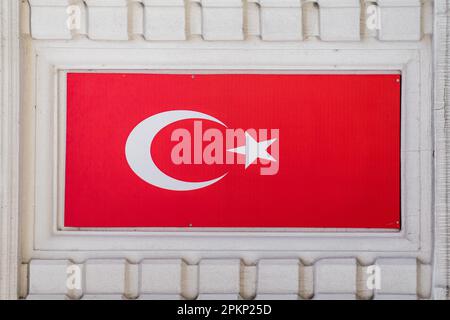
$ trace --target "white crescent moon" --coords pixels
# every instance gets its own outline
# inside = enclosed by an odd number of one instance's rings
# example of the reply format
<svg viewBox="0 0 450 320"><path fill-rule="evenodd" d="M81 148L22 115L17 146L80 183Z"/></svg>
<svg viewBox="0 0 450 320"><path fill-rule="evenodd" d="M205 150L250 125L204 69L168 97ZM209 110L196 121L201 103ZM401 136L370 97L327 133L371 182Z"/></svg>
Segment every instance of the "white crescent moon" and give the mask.
<svg viewBox="0 0 450 320"><path fill-rule="evenodd" d="M128 137L125 148L126 159L129 165L136 175L148 183L163 189L178 191L188 191L203 188L213 184L224 177L226 173L220 177L211 180L200 182L189 182L175 179L162 172L155 164L151 156L150 149L153 140L160 130L174 122L187 119L203 119L212 121L220 124L226 127L222 122L215 118L206 114L199 112L187 110L174 110L160 113L152 116L139 123L132 131Z"/></svg>

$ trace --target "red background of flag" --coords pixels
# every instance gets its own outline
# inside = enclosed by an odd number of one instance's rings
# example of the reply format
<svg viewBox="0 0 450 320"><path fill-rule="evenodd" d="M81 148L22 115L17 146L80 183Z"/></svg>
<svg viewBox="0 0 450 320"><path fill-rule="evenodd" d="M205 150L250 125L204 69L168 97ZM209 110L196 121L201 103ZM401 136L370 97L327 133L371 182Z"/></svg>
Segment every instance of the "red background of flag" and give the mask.
<svg viewBox="0 0 450 320"><path fill-rule="evenodd" d="M92 73L68 73L67 81L66 176L64 225L71 227L307 227L342 228L400 228L400 106L401 88L399 75L336 74L296 75L230 74L196 75ZM241 165L175 165L170 162L170 150L174 143L170 141L170 128L193 126L189 120L173 124L161 131L149 150L159 168L167 174L176 178L192 181L214 178L228 171L227 176L212 186L194 191L178 192L157 188L140 179L130 168L125 157L125 144L128 136L135 126L143 120L159 112L178 109L200 111L221 120L230 128L280 129L279 173L272 176L260 176L261 164L255 164L246 169ZM204 127L212 126L221 129L219 125L205 122Z"/></svg>

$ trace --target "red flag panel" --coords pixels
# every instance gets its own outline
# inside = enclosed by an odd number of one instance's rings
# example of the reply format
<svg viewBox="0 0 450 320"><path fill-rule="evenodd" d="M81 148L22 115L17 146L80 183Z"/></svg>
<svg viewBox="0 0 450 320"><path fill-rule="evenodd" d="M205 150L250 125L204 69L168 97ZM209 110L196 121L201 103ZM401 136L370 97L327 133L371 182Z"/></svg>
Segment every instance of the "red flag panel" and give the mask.
<svg viewBox="0 0 450 320"><path fill-rule="evenodd" d="M400 75L392 74L194 74L88 73L68 73L67 78L67 109L64 225L68 227L245 227L400 228L400 103L401 92Z"/></svg>

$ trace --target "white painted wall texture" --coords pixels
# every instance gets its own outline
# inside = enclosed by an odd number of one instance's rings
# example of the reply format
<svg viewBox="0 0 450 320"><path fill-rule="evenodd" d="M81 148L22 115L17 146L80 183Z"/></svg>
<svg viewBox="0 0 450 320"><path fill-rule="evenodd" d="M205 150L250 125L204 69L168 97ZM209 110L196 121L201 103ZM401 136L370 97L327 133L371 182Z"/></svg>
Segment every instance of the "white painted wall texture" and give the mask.
<svg viewBox="0 0 450 320"><path fill-rule="evenodd" d="M2 48L1 152L0 298L56 299L367 299L446 299L448 284L448 189L447 180L449 131L447 122L449 109L449 0L379 0L375 1L335 0L302 1L298 0L165 0L21 0L2 1ZM57 110L65 107L55 96L63 95L60 76L70 69L160 69L234 69L294 70L398 70L404 73L405 89L402 109L407 108L414 119L404 116L406 141L402 144L407 172L403 188L418 195L418 208L414 199L406 197L405 228L399 235L364 231L346 234L345 230L263 233L259 238L215 232L183 234L179 232L150 233L127 230L122 232L67 230L58 226L58 210L41 210L44 206L36 205L34 195L58 195L58 184L52 185L40 160L60 150L56 146L34 153L35 148L47 133L51 135L53 106ZM22 104L20 140L19 135L18 31L19 3L21 8L22 60L21 100ZM379 7L381 30L369 30L366 24L368 6L373 4ZM68 6L80 7L80 29L67 29ZM366 284L374 265L381 271L381 289L369 289ZM67 270L80 270L81 288L67 287ZM20 254L17 227L20 196ZM19 140L21 149L20 174L18 164Z"/></svg>

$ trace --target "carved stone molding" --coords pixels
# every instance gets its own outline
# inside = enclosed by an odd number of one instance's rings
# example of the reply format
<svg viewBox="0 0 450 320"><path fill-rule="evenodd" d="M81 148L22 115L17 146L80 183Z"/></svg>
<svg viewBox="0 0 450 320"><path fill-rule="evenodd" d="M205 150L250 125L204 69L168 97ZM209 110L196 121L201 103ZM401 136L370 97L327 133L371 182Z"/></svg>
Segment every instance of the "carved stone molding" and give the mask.
<svg viewBox="0 0 450 320"><path fill-rule="evenodd" d="M149 41L189 40L196 36L208 41L234 41L245 40L251 37L259 37L265 41L302 41L314 38L324 41L360 41L367 37L372 37L382 41L419 41L424 35L430 33L431 29L427 27L431 18L431 0L363 0L313 0L309 1L295 0L170 0L107 0L28 0L31 11L31 34L34 39L42 40L71 39L78 35L93 40L117 40L122 41L142 37ZM370 27L367 23L372 13L370 7L378 7L380 28ZM67 26L67 20L78 19L78 27L70 30Z"/></svg>
<svg viewBox="0 0 450 320"><path fill-rule="evenodd" d="M0 299L13 299L17 298L18 250L19 245L18 232L18 204L19 158L19 1L15 0L3 0L0 5L0 31L1 35L0 52L0 166Z"/></svg>
<svg viewBox="0 0 450 320"><path fill-rule="evenodd" d="M450 111L450 58L449 54L450 36L450 0L436 0L434 8L434 80L434 100L435 144L435 261L435 281L434 285L435 289L434 295L436 299L449 299L448 291L450 284L450 257L449 252L450 232L449 217L450 199L449 195L450 151L450 127L449 123Z"/></svg>
<svg viewBox="0 0 450 320"><path fill-rule="evenodd" d="M433 117L433 163L430 167L429 186L434 227L419 225L420 229L429 227L434 259L420 259L414 253L425 248L419 241L409 255L406 249L386 256L360 257L345 252L340 256L289 256L290 252L264 256L250 255L243 258L234 251L205 255L201 252L193 252L188 260L180 255L163 250L154 254L130 254L133 259L123 253L131 252L128 248L112 253L68 251L75 242L71 239L57 242L58 250L32 251L33 256L24 258L22 267L29 272L23 279L29 283L29 290L21 296L31 298L150 298L264 298L328 298L339 297L370 299L382 298L447 299L450 282L449 228L450 114L450 0L412 0L342 1L318 0L314 1L286 0L192 0L186 1L132 0L2 0L0 4L0 171L0 299L14 299L18 297L19 249L19 129L20 117L19 4L29 2L30 17L24 16L34 43L47 55L39 55L42 66L48 67L47 62L67 68L75 52L89 53L82 67L114 61L114 48L130 46L134 51L129 65L149 65L148 60L154 57L143 51L162 46L169 48L182 66L192 66L200 60L198 46L212 46L205 51L217 55L215 46L242 49L248 43L281 51L285 48L302 52L317 46L324 52L339 48L350 51L364 44L381 52L391 49L409 54L416 60L429 61L414 51L433 29L433 64L422 66L427 76L416 80L422 85L433 86L433 94L422 98L431 102L419 110L427 109ZM56 287L64 283L67 265L79 265L87 280L81 292L68 292L66 287ZM367 292L361 285L366 279L368 265L377 264L386 275L382 293ZM377 4L386 27L382 32L364 30L366 7L372 3ZM81 5L81 26L79 30L67 30L68 5ZM252 66L254 57L248 54L239 62L246 66ZM111 50L105 55L92 55L89 50ZM338 271L341 277L328 278L329 270ZM102 278L106 274L111 275L109 286L104 285ZM335 53L323 63L332 64L336 59ZM360 28L360 33L347 26L356 23ZM312 65L310 55L305 57L305 64ZM281 272L287 283L278 283ZM245 41L258 36L262 41ZM215 43L202 40L218 40L223 42ZM189 41L195 37L203 42ZM43 243L45 249L53 243Z"/></svg>

